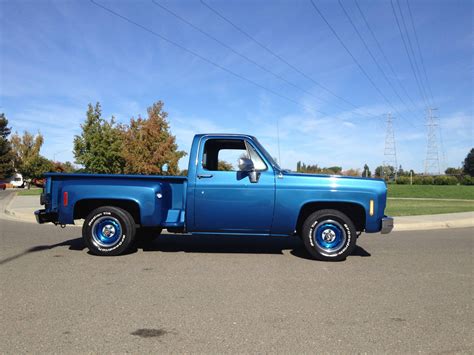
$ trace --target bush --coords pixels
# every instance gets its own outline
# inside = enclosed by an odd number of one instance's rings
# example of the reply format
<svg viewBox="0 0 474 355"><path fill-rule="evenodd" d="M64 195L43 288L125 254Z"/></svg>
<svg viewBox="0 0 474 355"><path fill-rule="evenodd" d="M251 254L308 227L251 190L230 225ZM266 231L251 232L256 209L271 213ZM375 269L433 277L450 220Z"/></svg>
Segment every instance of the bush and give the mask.
<svg viewBox="0 0 474 355"><path fill-rule="evenodd" d="M459 177L459 182L463 185L474 185L474 178L468 175L464 175Z"/></svg>
<svg viewBox="0 0 474 355"><path fill-rule="evenodd" d="M396 183L397 184L403 185L407 185L410 184L410 178L406 176L401 176L397 178Z"/></svg>
<svg viewBox="0 0 474 355"><path fill-rule="evenodd" d="M433 181L435 185L456 185L458 184L458 180L456 177L452 176L436 176Z"/></svg>
<svg viewBox="0 0 474 355"><path fill-rule="evenodd" d="M421 182L422 185L433 185L434 183L434 178L431 176L423 176Z"/></svg>

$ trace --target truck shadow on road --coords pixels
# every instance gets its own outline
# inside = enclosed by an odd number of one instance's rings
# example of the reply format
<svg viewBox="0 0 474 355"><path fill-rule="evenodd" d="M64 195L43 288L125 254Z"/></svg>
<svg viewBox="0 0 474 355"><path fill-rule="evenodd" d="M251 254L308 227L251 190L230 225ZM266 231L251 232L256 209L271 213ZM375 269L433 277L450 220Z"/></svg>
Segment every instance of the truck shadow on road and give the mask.
<svg viewBox="0 0 474 355"><path fill-rule="evenodd" d="M75 238L63 242L49 245L40 245L29 248L22 252L17 254L0 260L0 266L7 263L26 255L32 253L44 251L58 248L63 247L69 247L69 251L70 250L80 251L85 249L85 246L83 242L82 238Z"/></svg>
<svg viewBox="0 0 474 355"><path fill-rule="evenodd" d="M134 254L140 249L146 252L174 252L197 253L221 253L264 254L278 254L283 255L285 250L290 250L291 255L305 259L313 260L306 250L301 240L297 237L228 236L221 236L217 235L209 236L179 235L166 235L166 234L154 239L143 236L139 238L135 246L127 254ZM73 251L83 251L86 247L81 237L54 244L33 246L21 253L0 260L0 266L26 255L34 253L65 247ZM357 245L351 256L369 257L371 254L361 247Z"/></svg>
<svg viewBox="0 0 474 355"><path fill-rule="evenodd" d="M234 236L221 236L217 235L209 236L179 235L162 235L153 240L146 240L146 236L142 237L137 244L136 250L141 249L145 252L151 252L155 251L168 252L205 253L232 253L255 254L278 254L283 255L285 250L290 250L291 255L301 258L313 260L306 250L301 240L297 237ZM371 256L371 254L361 247L357 246L351 255L365 257Z"/></svg>

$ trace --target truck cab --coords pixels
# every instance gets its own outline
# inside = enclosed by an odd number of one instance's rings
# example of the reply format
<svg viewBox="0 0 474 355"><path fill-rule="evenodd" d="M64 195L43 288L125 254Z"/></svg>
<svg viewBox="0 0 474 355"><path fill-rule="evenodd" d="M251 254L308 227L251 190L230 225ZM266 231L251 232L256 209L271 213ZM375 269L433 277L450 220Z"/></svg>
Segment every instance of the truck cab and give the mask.
<svg viewBox="0 0 474 355"><path fill-rule="evenodd" d="M130 175L73 174L48 174L41 201L46 208L35 212L39 223L73 224L77 219L84 219L83 230L84 241L92 252L99 255L116 255L125 252L133 242L137 229L153 228L155 232L164 229L176 233L235 235L300 236L312 257L321 260L342 260L352 253L360 232L373 233L378 232L389 233L393 227L393 219L384 215L387 191L385 181L377 179L295 173L282 170L255 137L248 135L226 134L200 134L195 136L191 148L187 177ZM222 168L223 161L232 163Z"/></svg>

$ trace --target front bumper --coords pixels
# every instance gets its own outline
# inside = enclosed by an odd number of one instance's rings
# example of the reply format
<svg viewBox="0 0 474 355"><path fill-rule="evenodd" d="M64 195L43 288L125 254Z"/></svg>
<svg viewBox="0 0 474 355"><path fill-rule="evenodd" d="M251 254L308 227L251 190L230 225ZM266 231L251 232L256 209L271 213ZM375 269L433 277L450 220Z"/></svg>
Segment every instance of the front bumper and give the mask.
<svg viewBox="0 0 474 355"><path fill-rule="evenodd" d="M386 234L390 233L393 229L394 225L394 220L392 217L384 216L382 219L382 223L381 234Z"/></svg>
<svg viewBox="0 0 474 355"><path fill-rule="evenodd" d="M34 211L37 223L41 224L51 222L57 224L58 218L58 214L54 212L47 212L45 209Z"/></svg>

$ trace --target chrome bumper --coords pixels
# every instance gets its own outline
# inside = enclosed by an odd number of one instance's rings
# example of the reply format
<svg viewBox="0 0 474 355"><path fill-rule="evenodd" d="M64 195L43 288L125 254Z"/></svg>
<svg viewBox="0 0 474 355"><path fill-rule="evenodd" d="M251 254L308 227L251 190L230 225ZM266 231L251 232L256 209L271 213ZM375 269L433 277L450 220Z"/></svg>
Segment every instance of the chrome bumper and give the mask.
<svg viewBox="0 0 474 355"><path fill-rule="evenodd" d="M382 223L381 234L386 234L390 233L393 229L394 225L394 219L391 217L386 216L382 218Z"/></svg>

